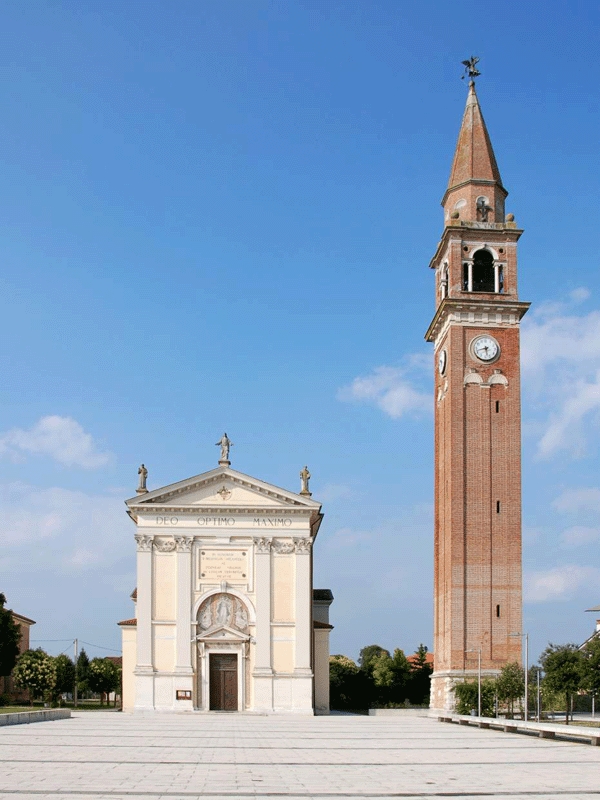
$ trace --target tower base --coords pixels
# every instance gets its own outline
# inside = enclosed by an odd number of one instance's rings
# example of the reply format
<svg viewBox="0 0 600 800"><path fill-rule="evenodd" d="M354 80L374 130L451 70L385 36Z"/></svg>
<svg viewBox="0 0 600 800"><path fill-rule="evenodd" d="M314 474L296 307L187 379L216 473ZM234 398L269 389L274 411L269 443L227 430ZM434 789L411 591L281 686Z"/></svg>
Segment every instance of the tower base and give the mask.
<svg viewBox="0 0 600 800"><path fill-rule="evenodd" d="M468 669L470 670L458 670L434 671L431 677L430 702L430 708L436 710L454 713L456 708L457 700L453 691L455 685L464 681L477 681L478 677L478 670ZM482 680L489 679L496 679L500 673L500 670L482 670L481 676Z"/></svg>

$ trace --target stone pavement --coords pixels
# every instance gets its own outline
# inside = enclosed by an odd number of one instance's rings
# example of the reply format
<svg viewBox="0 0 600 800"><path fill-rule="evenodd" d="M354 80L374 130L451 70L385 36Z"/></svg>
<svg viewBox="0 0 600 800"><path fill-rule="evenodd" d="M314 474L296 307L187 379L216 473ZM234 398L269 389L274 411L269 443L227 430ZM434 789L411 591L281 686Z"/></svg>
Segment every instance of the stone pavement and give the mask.
<svg viewBox="0 0 600 800"><path fill-rule="evenodd" d="M228 714L136 716L109 712L78 712L70 719L0 729L0 800L22 800L63 797L72 800L188 800L195 798L285 798L292 800L327 798L499 798L549 800L566 797L576 800L596 800L600 794L600 748L582 744L544 740L520 735L439 723L434 719L412 715L391 718L342 715L327 717L277 717Z"/></svg>

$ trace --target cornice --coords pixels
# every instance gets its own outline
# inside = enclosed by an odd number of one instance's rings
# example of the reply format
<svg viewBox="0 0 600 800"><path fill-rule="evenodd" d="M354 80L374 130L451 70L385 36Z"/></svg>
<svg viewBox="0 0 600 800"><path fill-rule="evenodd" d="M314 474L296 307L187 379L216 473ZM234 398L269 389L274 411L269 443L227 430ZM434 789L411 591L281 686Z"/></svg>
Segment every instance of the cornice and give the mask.
<svg viewBox="0 0 600 800"><path fill-rule="evenodd" d="M449 195L457 190L469 185L473 186L496 187L503 193L505 198L508 196L508 192L499 180L476 178L470 178L448 187L441 201L441 205L444 206Z"/></svg>
<svg viewBox="0 0 600 800"><path fill-rule="evenodd" d="M463 239L467 233L483 240L488 239L492 241L497 240L497 234L503 234L502 241L518 241L524 230L516 227L516 222L496 223L492 222L486 223L482 222L455 220L449 220L444 228L442 235L433 257L430 262L429 267L435 269L438 261L448 244L450 238ZM487 237L481 234L488 234Z"/></svg>
<svg viewBox="0 0 600 800"><path fill-rule="evenodd" d="M152 505L130 506L130 509L138 514L153 514L157 512L187 514L204 514L212 516L232 515L249 516L258 514L263 515L289 515L310 517L315 513L315 509L305 508L297 508L252 506L210 506L190 505L184 506L162 505Z"/></svg>
<svg viewBox="0 0 600 800"><path fill-rule="evenodd" d="M509 325L517 325L530 307L531 303L516 301L504 300L477 299L470 297L468 298L445 298L438 307L431 323L425 335L426 341L431 342L435 341L441 328L447 323L454 322L458 324L482 324L491 327L495 326L502 327Z"/></svg>

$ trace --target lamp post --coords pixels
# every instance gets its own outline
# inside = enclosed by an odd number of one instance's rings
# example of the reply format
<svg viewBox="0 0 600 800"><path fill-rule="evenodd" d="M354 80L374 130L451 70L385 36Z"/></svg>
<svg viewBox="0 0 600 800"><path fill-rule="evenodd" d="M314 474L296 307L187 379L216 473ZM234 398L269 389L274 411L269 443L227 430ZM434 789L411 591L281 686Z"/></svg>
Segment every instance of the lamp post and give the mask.
<svg viewBox="0 0 600 800"><path fill-rule="evenodd" d="M476 649L466 650L465 653L471 653L478 652L478 717L481 717L481 648Z"/></svg>
<svg viewBox="0 0 600 800"><path fill-rule="evenodd" d="M524 715L524 721L528 721L528 633L519 632L509 634L510 637L521 637L525 639L525 669L524 673L525 683L525 692Z"/></svg>

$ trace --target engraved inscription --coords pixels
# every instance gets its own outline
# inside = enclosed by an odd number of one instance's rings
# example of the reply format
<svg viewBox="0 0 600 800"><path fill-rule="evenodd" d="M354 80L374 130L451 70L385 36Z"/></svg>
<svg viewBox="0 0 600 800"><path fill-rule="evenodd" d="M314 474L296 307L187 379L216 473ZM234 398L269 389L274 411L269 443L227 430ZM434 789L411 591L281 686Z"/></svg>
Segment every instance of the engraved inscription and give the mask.
<svg viewBox="0 0 600 800"><path fill-rule="evenodd" d="M199 555L199 572L202 582L218 583L222 581L233 582L246 582L248 573L247 562L247 550L218 550L202 549Z"/></svg>

